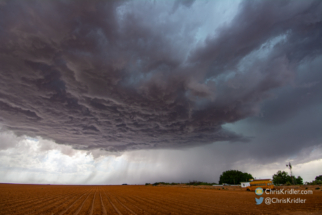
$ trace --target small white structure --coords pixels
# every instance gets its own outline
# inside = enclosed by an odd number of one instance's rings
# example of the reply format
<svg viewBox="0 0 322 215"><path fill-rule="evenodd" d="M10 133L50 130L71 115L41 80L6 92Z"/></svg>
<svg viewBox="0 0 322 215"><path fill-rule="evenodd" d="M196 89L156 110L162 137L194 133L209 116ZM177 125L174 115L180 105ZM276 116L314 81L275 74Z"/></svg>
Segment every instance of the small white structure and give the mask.
<svg viewBox="0 0 322 215"><path fill-rule="evenodd" d="M242 188L246 188L246 187L250 186L250 182L241 182L241 186Z"/></svg>

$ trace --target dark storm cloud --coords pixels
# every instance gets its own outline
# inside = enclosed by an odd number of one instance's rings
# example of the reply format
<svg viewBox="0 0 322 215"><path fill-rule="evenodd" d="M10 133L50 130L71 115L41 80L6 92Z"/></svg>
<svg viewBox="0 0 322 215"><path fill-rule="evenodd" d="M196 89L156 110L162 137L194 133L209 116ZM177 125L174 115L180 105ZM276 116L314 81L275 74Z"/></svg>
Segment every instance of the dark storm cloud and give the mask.
<svg viewBox="0 0 322 215"><path fill-rule="evenodd" d="M301 111L310 107L322 104L322 81L321 83L322 77L321 69L322 67L322 56L319 56L312 61L310 59L303 61L301 66L297 69L297 77L293 83L289 87L274 93L276 97L264 102L262 110L263 116L259 120L264 123L270 125L276 125L284 121L289 120L295 117ZM311 114L314 119L314 115L316 114Z"/></svg>
<svg viewBox="0 0 322 215"><path fill-rule="evenodd" d="M143 2L107 1L34 1L30 2L14 1L3 1L0 7L0 121L8 129L18 134L36 135L84 149L100 148L112 151L148 148L173 148L210 143L217 141L246 141L246 138L223 129L222 125L228 122L234 122L258 114L260 102L267 98L270 90L283 86L295 76L294 70L303 59L320 55L322 49L320 39L322 35L321 17L322 3L318 1L264 1L260 2L248 1L242 2L238 13L231 23L218 28L215 37L208 37L202 46L191 46L194 42L195 32L198 27L194 24L174 21L166 23L157 15L164 13L154 5L147 2L148 6L143 6ZM185 10L189 10L194 1L179 1L168 7L169 11L179 5ZM251 57L251 54L266 49L272 50L263 58ZM268 48L271 41L279 35L287 38ZM176 16L176 9L169 16Z"/></svg>

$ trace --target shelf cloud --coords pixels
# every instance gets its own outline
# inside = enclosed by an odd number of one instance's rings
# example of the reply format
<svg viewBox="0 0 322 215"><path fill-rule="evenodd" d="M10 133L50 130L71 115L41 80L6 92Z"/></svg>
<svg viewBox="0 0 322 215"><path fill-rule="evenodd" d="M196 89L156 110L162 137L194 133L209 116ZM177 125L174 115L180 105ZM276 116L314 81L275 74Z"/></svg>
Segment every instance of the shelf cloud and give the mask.
<svg viewBox="0 0 322 215"><path fill-rule="evenodd" d="M215 2L179 1L172 2L130 1L0 1L0 123L7 129L18 135L37 136L80 149L102 149L108 151L123 151L141 149L182 148L222 141L236 142L250 142L253 137L227 129L224 125L262 114L261 104L274 96L271 92L293 83L303 62L314 59L322 54L322 1L241 1L235 14L210 28L212 20L205 19L197 8L214 7ZM321 89L321 83L310 78L297 87L298 92L308 89ZM271 125L286 115L274 105L268 106L267 114L271 114L275 108L277 115L263 121ZM285 99L295 102L297 94L286 94Z"/></svg>

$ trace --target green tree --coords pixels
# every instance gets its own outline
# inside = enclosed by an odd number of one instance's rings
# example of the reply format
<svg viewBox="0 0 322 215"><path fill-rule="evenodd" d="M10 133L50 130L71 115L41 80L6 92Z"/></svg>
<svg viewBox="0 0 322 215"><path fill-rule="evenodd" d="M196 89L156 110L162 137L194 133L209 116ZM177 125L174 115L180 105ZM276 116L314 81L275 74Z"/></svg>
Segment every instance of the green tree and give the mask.
<svg viewBox="0 0 322 215"><path fill-rule="evenodd" d="M308 183L308 184L313 185L321 185L322 183L322 175L318 175L320 176L316 176L315 179L316 180L312 180L314 181Z"/></svg>
<svg viewBox="0 0 322 215"><path fill-rule="evenodd" d="M288 176L286 182L291 182L289 183L294 184L295 183L296 185L296 177L294 176Z"/></svg>
<svg viewBox="0 0 322 215"><path fill-rule="evenodd" d="M279 170L276 174L273 175L273 183L277 185L278 184L286 184L288 182L291 184L293 184L293 182L297 184L301 184L301 185L303 184L303 180L301 176L298 176L297 178L294 176L291 177L287 172Z"/></svg>
<svg viewBox="0 0 322 215"><path fill-rule="evenodd" d="M220 174L219 184L227 183L228 184L241 184L239 183L249 181L249 179L253 179L253 177L252 175L248 173L244 173L240 171L236 170L230 170L223 172L221 176Z"/></svg>
<svg viewBox="0 0 322 215"><path fill-rule="evenodd" d="M277 185L278 184L286 184L287 181L291 181L290 182L292 181L290 176L289 176L287 172L279 170L276 174L273 175L273 183Z"/></svg>
<svg viewBox="0 0 322 215"><path fill-rule="evenodd" d="M322 175L318 175L320 176L316 176L315 179L317 181L322 181Z"/></svg>
<svg viewBox="0 0 322 215"><path fill-rule="evenodd" d="M300 176L298 176L295 181L296 181L296 184L301 185L303 185L303 178Z"/></svg>

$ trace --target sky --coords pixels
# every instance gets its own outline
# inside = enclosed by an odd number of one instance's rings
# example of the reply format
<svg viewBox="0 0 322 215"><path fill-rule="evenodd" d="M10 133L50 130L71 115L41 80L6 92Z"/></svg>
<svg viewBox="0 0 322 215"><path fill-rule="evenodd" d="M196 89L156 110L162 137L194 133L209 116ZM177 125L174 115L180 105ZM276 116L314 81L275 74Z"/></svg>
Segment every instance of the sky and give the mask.
<svg viewBox="0 0 322 215"><path fill-rule="evenodd" d="M291 161L294 175L309 181L322 174L322 42L322 1L243 1L195 0L153 1L138 0L134 1L39 1L0 0L0 183L91 184L141 184L159 181L174 182L188 182L194 180L218 183L220 174L224 171L232 169L250 173L257 178L271 178L278 170L287 171L286 164Z"/></svg>

